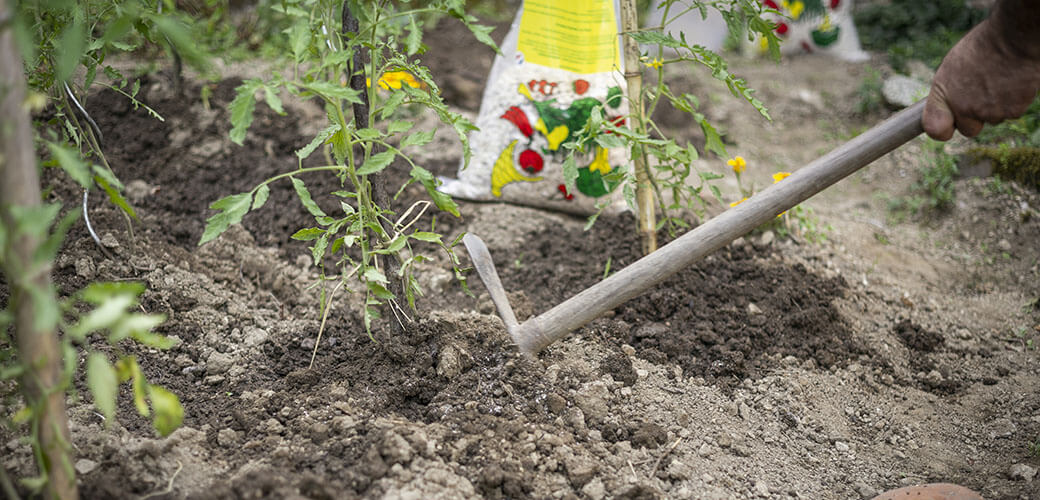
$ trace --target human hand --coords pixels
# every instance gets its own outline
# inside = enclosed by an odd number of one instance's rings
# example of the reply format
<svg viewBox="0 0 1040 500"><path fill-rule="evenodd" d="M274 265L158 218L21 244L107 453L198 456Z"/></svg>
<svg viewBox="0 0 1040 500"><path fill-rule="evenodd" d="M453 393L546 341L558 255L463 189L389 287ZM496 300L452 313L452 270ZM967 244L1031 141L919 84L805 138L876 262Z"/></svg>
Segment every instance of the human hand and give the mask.
<svg viewBox="0 0 1040 500"><path fill-rule="evenodd" d="M955 129L966 137L975 137L986 123L994 124L1023 115L1035 98L1040 87L1040 59L1009 44L1005 35L993 20L989 19L979 24L949 51L936 73L922 118L922 124L927 134L934 139L944 141L951 138Z"/></svg>

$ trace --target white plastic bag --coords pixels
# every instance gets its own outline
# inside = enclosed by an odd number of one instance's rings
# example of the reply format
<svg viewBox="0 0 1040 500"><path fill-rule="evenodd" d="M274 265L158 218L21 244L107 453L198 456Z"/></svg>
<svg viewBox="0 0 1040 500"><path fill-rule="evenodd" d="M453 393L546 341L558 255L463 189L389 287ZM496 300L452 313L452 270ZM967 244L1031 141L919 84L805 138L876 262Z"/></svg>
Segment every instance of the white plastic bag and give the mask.
<svg viewBox="0 0 1040 500"><path fill-rule="evenodd" d="M602 177L628 161L628 152L622 148L604 149L593 145L589 151L577 155L578 176L575 191L565 189L561 166L568 152L562 145L583 127L595 108L605 119L624 124L628 110L620 49L618 8L615 0L578 0L563 2L548 0L525 0L501 46L501 53L494 61L476 122L480 130L469 136L473 153L469 167L460 166L457 179L444 179L441 190L456 197L475 200L499 200L575 213L593 213L596 202L610 196L616 185Z"/></svg>

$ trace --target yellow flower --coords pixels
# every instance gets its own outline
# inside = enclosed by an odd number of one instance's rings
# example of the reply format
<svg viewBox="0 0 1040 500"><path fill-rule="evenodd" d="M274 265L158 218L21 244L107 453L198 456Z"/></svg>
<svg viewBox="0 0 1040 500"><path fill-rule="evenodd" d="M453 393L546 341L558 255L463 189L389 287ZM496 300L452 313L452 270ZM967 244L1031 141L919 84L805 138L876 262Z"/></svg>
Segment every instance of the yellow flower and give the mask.
<svg viewBox="0 0 1040 500"><path fill-rule="evenodd" d="M749 198L745 197L737 201L730 203L730 207L735 207L748 199Z"/></svg>
<svg viewBox="0 0 1040 500"><path fill-rule="evenodd" d="M792 19L797 20L801 15L804 10L805 6L804 2L799 0L791 2L783 0L782 3L784 9L788 10Z"/></svg>
<svg viewBox="0 0 1040 500"><path fill-rule="evenodd" d="M644 65L651 68L657 69L663 66L663 62L659 59L656 58L649 62L645 62Z"/></svg>
<svg viewBox="0 0 1040 500"><path fill-rule="evenodd" d="M772 177L774 181L774 184L779 182L791 175L791 173L787 172L778 172L774 174L773 173Z"/></svg>
<svg viewBox="0 0 1040 500"><path fill-rule="evenodd" d="M735 173L739 174L743 173L746 169L746 163L745 159L741 156L737 156L727 161L727 164L732 168Z"/></svg>
<svg viewBox="0 0 1040 500"><path fill-rule="evenodd" d="M406 71L393 71L382 74L378 81L378 85L385 90L395 89L399 89L405 84L414 88L421 88L422 85L413 75ZM368 86L371 86L371 80L370 78L365 80Z"/></svg>

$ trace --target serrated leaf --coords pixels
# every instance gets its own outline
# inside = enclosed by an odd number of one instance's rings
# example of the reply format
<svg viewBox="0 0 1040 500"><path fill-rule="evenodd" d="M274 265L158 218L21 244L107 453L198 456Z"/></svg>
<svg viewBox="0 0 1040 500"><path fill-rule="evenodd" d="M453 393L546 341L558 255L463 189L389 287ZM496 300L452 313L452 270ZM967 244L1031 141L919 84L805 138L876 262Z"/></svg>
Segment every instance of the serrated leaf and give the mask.
<svg viewBox="0 0 1040 500"><path fill-rule="evenodd" d="M393 92L390 96L383 104L381 111L381 119L385 119L391 115L404 101L407 96L406 92Z"/></svg>
<svg viewBox="0 0 1040 500"><path fill-rule="evenodd" d="M161 436L165 437L172 433L182 424L184 412L178 397L174 394L166 389L156 385L148 385L148 397L154 411L153 426Z"/></svg>
<svg viewBox="0 0 1040 500"><path fill-rule="evenodd" d="M561 166L564 183L568 193L574 192L576 191L575 187L578 176L578 172L576 162L573 154L567 156Z"/></svg>
<svg viewBox="0 0 1040 500"><path fill-rule="evenodd" d="M110 201L121 209L132 218L137 219L136 213L121 193L122 185L116 177L108 170L98 165L94 165L93 170L95 174L94 180L106 193Z"/></svg>
<svg viewBox="0 0 1040 500"><path fill-rule="evenodd" d="M253 121L255 106L255 92L264 84L258 79L251 79L246 81L235 89L236 96L229 105L230 120L232 125L232 129L229 134L231 141L242 146L247 131Z"/></svg>
<svg viewBox="0 0 1040 500"><path fill-rule="evenodd" d="M373 282L385 284L389 282L388 281L384 274L378 269L374 267L369 267L364 270L363 277L366 282Z"/></svg>
<svg viewBox="0 0 1040 500"><path fill-rule="evenodd" d="M295 154L302 160L310 156L320 145L324 143L337 132L339 131L341 127L338 123L333 123L321 131L303 148L297 150Z"/></svg>
<svg viewBox="0 0 1040 500"><path fill-rule="evenodd" d="M251 210L256 210L260 208L265 204L268 199L270 192L270 190L267 184L263 184L256 190L253 201L251 206Z"/></svg>
<svg viewBox="0 0 1040 500"><path fill-rule="evenodd" d="M289 43L295 62L301 62L305 54L310 43L311 33L310 28L305 20L298 20L289 30Z"/></svg>
<svg viewBox="0 0 1040 500"><path fill-rule="evenodd" d="M326 230L319 228L305 228L298 231L291 236L292 239L302 241L311 241L318 238L327 232Z"/></svg>
<svg viewBox="0 0 1040 500"><path fill-rule="evenodd" d="M272 87L266 85L263 87L264 91L265 101L268 106L279 115L287 115L283 107L281 99L279 97Z"/></svg>
<svg viewBox="0 0 1040 500"><path fill-rule="evenodd" d="M414 125L413 123L405 121L392 121L388 126L387 134L396 134L405 132L411 129Z"/></svg>
<svg viewBox="0 0 1040 500"><path fill-rule="evenodd" d="M330 82L322 81L314 81L304 85L304 88L321 95L329 99L340 99L351 103L362 104L359 91Z"/></svg>
<svg viewBox="0 0 1040 500"><path fill-rule="evenodd" d="M328 217L317 204L313 200L303 181L294 177L290 177L299 199L306 209L315 217Z"/></svg>
<svg viewBox="0 0 1040 500"><path fill-rule="evenodd" d="M317 239L314 246L311 248L313 261L316 266L320 266L322 260L325 254L327 248L331 234L332 233L326 232Z"/></svg>
<svg viewBox="0 0 1040 500"><path fill-rule="evenodd" d="M383 134L378 130L373 128L363 128L355 131L355 135L361 140L366 141L370 141L382 137Z"/></svg>
<svg viewBox="0 0 1040 500"><path fill-rule="evenodd" d="M395 153L390 151L384 151L370 156L357 171L357 175L368 175L376 173L384 169L391 164L395 156Z"/></svg>
<svg viewBox="0 0 1040 500"><path fill-rule="evenodd" d="M639 31L626 33L629 37L641 44L648 45L661 45L672 48L678 48L683 46L683 43L670 35L657 30L648 30L646 31Z"/></svg>
<svg viewBox="0 0 1040 500"><path fill-rule="evenodd" d="M478 41L494 49L497 54L501 54L501 51L490 36L490 34L494 29L494 27L482 25L470 22L469 19L464 19L463 21L466 26Z"/></svg>
<svg viewBox="0 0 1040 500"><path fill-rule="evenodd" d="M441 235L436 233L430 232L417 231L411 234L410 237L421 241L433 243L442 244Z"/></svg>
<svg viewBox="0 0 1040 500"><path fill-rule="evenodd" d="M86 377L87 385L93 397L95 406L104 417L106 428L115 414L119 381L115 370L105 356L97 352L93 352L88 355L86 363Z"/></svg>
<svg viewBox="0 0 1040 500"><path fill-rule="evenodd" d="M434 131L421 131L408 135L401 140L400 147L403 148L413 146L422 146L427 144L432 141L435 133Z"/></svg>
<svg viewBox="0 0 1040 500"><path fill-rule="evenodd" d="M82 160L79 153L63 145L51 142L47 142L47 146L52 156L64 171L83 188L88 189L93 186L93 177L89 168Z"/></svg>
<svg viewBox="0 0 1040 500"><path fill-rule="evenodd" d="M410 56L416 54L422 46L422 30L416 21L416 17L414 14L409 16L409 20L408 33L404 39L405 53Z"/></svg>
<svg viewBox="0 0 1040 500"><path fill-rule="evenodd" d="M430 171L418 166L414 166L410 173L411 177L419 182L423 185L431 199L440 210L450 213L456 217L460 217L460 213L457 205L451 197L447 194L437 190L440 182Z"/></svg>
<svg viewBox="0 0 1040 500"><path fill-rule="evenodd" d="M366 282L367 287L372 293L376 298L386 300L392 299L396 296L390 292L386 288L386 287L379 283L371 281Z"/></svg>
<svg viewBox="0 0 1040 500"><path fill-rule="evenodd" d="M219 213L212 216L207 219L207 223L199 243L200 246L215 238L228 229L231 225L240 223L244 215L248 212L252 199L251 193L247 192L228 196L217 201L210 205L210 209L219 210Z"/></svg>

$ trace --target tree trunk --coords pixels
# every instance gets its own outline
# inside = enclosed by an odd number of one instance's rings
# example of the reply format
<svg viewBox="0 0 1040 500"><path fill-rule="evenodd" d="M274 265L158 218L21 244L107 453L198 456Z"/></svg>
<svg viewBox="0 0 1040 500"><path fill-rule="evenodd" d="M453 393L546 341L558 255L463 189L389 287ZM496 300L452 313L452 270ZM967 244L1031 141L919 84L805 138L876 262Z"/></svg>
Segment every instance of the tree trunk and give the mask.
<svg viewBox="0 0 1040 500"><path fill-rule="evenodd" d="M4 271L10 290L10 307L14 314L14 330L20 363L26 369L20 380L22 392L28 406L35 409L34 420L38 441L34 442L42 461L40 471L49 477L44 493L45 497L66 500L78 498L65 407L65 388L62 382L62 358L55 325L39 325L38 303L42 300L56 301L50 278L50 266L32 263L40 243L39 238L15 233L13 207L32 207L41 205L41 196L29 117L24 105L26 92L22 61L16 48L10 24L0 25L0 118L0 204L0 220L7 230L7 246L3 249ZM10 20L12 15L7 0L0 0L0 19Z"/></svg>

